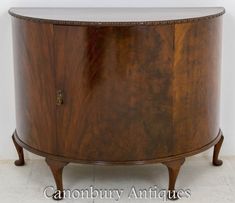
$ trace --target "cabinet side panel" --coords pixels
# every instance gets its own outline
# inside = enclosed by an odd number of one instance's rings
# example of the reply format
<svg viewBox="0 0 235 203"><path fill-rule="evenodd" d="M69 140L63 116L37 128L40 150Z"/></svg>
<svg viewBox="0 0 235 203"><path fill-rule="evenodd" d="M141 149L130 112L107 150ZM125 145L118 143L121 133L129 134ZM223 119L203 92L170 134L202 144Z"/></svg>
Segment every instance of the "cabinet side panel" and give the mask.
<svg viewBox="0 0 235 203"><path fill-rule="evenodd" d="M173 88L174 92L173 111L174 130L175 142L175 153L184 153L198 149L214 140L218 134L219 130L219 119L220 73L221 37L221 29L222 17L205 20L196 22L180 24L175 24L175 44L174 71L174 75Z"/></svg>
<svg viewBox="0 0 235 203"><path fill-rule="evenodd" d="M64 104L57 109L58 133L58 149L61 156L84 160L107 161L122 161L155 159L160 157L172 155L173 144L172 133L172 69L173 47L173 25L168 25L154 26L112 27L92 26L88 27L82 26L55 26L55 47L56 53L55 57L57 72L57 88L64 90Z"/></svg>
<svg viewBox="0 0 235 203"><path fill-rule="evenodd" d="M51 153L55 153L56 134L55 97L55 74L53 66L53 26L49 24L44 24L12 18L13 30L14 67L15 81L16 107L16 127L17 133L20 139L29 146L44 152Z"/></svg>

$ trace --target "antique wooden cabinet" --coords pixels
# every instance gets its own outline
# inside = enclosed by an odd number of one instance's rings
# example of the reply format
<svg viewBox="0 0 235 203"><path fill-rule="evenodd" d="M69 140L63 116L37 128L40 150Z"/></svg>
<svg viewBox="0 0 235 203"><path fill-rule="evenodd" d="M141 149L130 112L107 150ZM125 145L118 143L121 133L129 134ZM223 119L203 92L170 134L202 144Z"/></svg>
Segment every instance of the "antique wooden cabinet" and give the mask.
<svg viewBox="0 0 235 203"><path fill-rule="evenodd" d="M179 170L186 157L196 154L214 146L213 164L217 166L222 164L218 157L223 138L219 124L220 65L222 16L225 12L224 8L214 8L105 8L94 9L62 8L13 8L8 11L12 15L16 108L16 130L12 137L20 158L14 163L19 166L24 164L23 148L44 157L52 171L59 191L62 191L62 171L64 166L70 162L93 164L131 164L164 163L169 169L169 191L173 192Z"/></svg>

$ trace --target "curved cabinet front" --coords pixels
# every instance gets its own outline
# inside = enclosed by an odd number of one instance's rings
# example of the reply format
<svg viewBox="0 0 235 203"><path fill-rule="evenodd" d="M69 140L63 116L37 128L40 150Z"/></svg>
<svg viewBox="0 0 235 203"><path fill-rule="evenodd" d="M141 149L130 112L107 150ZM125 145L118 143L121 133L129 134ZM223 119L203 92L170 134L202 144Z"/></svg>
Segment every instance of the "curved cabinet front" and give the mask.
<svg viewBox="0 0 235 203"><path fill-rule="evenodd" d="M55 81L54 52L53 45L54 47L53 38L53 25L33 22L14 18L12 19L13 29L13 39L14 61L15 86L16 110L16 130L19 137L24 143L33 148L48 153L55 154L57 149L56 148L56 108L55 104L56 96Z"/></svg>
<svg viewBox="0 0 235 203"><path fill-rule="evenodd" d="M140 164L160 162L167 166L169 174L169 181L168 192L169 199L177 199L175 191L175 184L181 165L185 162L185 157L196 154L214 146L213 165L218 166L222 165L222 161L218 159L219 153L224 139L219 127L220 60L222 16L225 12L223 8L214 8L111 8L107 9L51 8L13 8L8 11L12 15L13 31L14 65L16 100L16 130L12 137L19 156L14 165L21 166L25 164L23 148L44 157L53 174L57 188L53 198L57 200L64 197L62 177L63 168L70 162L101 164Z"/></svg>
<svg viewBox="0 0 235 203"><path fill-rule="evenodd" d="M206 18L190 21L152 24L126 25L66 25L13 17L13 28L15 71L17 133L20 140L31 148L37 151L76 161L119 163L138 162L152 160L158 161L181 156L187 156L213 145L219 134L219 96L221 36L221 15L211 18Z"/></svg>

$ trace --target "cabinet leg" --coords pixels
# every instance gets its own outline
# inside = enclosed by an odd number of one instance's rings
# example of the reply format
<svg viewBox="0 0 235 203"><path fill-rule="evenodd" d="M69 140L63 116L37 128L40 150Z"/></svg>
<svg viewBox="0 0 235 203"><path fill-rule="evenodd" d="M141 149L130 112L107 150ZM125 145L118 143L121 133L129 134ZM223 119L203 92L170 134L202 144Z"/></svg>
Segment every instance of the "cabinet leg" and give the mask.
<svg viewBox="0 0 235 203"><path fill-rule="evenodd" d="M222 132L220 133L222 134L220 140L218 142L214 147L213 158L213 165L216 166L221 166L223 163L223 161L219 159L218 158L219 154L224 138L223 134L222 133Z"/></svg>
<svg viewBox="0 0 235 203"><path fill-rule="evenodd" d="M168 195L169 199L174 200L178 199L177 194L175 191L175 185L180 168L183 163L184 163L185 159L186 158L181 158L183 159L173 160L175 161L164 162L163 164L167 166L169 175L169 185L168 187L169 193Z"/></svg>
<svg viewBox="0 0 235 203"><path fill-rule="evenodd" d="M46 157L46 162L50 168L52 173L54 177L57 188L57 190L53 195L53 199L55 200L59 200L63 199L63 183L62 178L63 168L69 163L67 162L63 162L54 160L47 158Z"/></svg>
<svg viewBox="0 0 235 203"><path fill-rule="evenodd" d="M23 149L16 141L14 135L15 137L15 131L12 136L12 139L18 154L19 158L19 159L14 162L16 166L23 166L25 163Z"/></svg>

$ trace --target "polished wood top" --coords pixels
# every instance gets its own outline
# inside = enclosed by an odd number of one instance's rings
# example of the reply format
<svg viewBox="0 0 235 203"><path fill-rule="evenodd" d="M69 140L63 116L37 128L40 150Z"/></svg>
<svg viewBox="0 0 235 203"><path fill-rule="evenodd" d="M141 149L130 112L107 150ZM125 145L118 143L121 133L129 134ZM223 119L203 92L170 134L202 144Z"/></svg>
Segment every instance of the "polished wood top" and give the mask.
<svg viewBox="0 0 235 203"><path fill-rule="evenodd" d="M223 7L206 7L188 8L183 8L12 8L8 11L12 16L32 20L62 24L82 24L86 23L91 24L101 24L105 23L119 24L132 23L130 24L161 23L178 23L188 21L201 19L215 17L224 14L225 10Z"/></svg>

